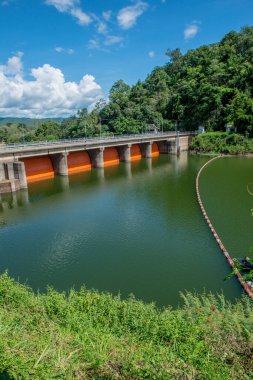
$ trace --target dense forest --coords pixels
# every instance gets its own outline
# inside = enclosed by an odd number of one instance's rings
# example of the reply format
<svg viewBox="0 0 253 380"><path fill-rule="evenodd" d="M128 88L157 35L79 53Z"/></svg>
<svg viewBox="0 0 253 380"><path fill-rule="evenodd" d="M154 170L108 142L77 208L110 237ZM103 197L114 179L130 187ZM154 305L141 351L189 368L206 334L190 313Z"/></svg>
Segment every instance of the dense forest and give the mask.
<svg viewBox="0 0 253 380"><path fill-rule="evenodd" d="M168 130L177 128L183 130L195 130L201 125L208 131L222 131L226 123L236 126L238 132L251 137L253 136L253 27L245 27L238 33L233 31L229 33L218 43L202 46L194 50L189 50L186 54L182 54L179 49L166 51L168 62L162 67L156 67L143 82L139 81L131 87L119 79L111 88L108 102L102 100L95 105L94 109L90 112L85 108L81 110L75 115L59 123L53 120L43 122L36 128L29 127L22 123L0 127L0 140L10 142L72 138L95 136L102 134L117 134L145 132L155 127L161 130Z"/></svg>

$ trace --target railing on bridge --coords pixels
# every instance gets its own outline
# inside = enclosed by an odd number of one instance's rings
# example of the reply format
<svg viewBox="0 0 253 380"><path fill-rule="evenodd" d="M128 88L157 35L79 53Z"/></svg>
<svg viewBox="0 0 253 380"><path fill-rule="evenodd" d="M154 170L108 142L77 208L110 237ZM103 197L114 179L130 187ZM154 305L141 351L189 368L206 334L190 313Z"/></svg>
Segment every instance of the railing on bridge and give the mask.
<svg viewBox="0 0 253 380"><path fill-rule="evenodd" d="M19 149L33 147L52 146L68 144L83 143L91 143L96 142L100 143L108 141L117 141L121 140L122 141L131 139L141 140L139 139L156 138L174 136L183 136L194 135L197 133L194 131L183 132L177 131L169 131L167 132L149 133L141 134L137 134L106 136L101 136L90 138L66 139L51 141L29 142L20 143L4 144L0 145L0 151L7 151L13 149Z"/></svg>

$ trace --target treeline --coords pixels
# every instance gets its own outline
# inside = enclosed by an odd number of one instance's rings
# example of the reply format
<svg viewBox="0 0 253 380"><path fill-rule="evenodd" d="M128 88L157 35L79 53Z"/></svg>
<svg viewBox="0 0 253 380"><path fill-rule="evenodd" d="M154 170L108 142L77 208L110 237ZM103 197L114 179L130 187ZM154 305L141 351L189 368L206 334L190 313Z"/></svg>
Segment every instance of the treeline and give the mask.
<svg viewBox="0 0 253 380"><path fill-rule="evenodd" d="M161 67L156 67L143 82L139 81L131 87L121 80L117 81L110 90L108 102L101 100L90 113L85 107L74 116L59 123L52 121L43 123L35 131L27 130L24 137L21 133L19 140L44 139L74 138L88 136L96 136L102 134L117 134L146 132L155 128L162 130L168 130L178 128L184 130L195 130L201 125L208 131L223 131L226 123L234 125L238 132L253 137L253 27L245 27L239 32L230 32L218 43L203 46L183 54L177 49L167 51L168 63ZM7 138L0 127L0 140L12 142L7 130Z"/></svg>
<svg viewBox="0 0 253 380"><path fill-rule="evenodd" d="M0 377L12 379L40 380L57 379L116 379L120 380L135 379L150 379L247 380L252 379L253 317L251 301L245 297L232 304L226 301L223 296L205 295L199 297L188 293L183 296L183 305L176 309L169 308L159 309L153 304L146 304L131 297L125 301L106 293L100 293L83 288L79 292L72 290L67 294L50 289L44 294L34 294L28 287L16 283L5 274L0 276Z"/></svg>

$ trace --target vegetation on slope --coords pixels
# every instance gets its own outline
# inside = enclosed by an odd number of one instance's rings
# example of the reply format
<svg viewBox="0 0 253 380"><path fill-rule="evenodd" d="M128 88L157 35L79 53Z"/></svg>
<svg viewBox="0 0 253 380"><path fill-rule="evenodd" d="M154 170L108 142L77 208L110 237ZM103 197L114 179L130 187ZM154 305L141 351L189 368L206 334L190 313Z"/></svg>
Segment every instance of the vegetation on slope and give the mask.
<svg viewBox="0 0 253 380"><path fill-rule="evenodd" d="M193 140L190 146L191 150L198 153L213 153L234 154L238 154L253 153L253 139L250 139L242 135L237 134L233 133L217 132L208 132L210 133L205 133L197 135Z"/></svg>
<svg viewBox="0 0 253 380"><path fill-rule="evenodd" d="M55 378L64 379L159 379L248 380L253 378L253 319L252 306L246 297L232 305L221 296L206 295L199 297L189 294L184 295L184 306L175 310L168 308L159 311L153 304L145 304L130 297L127 301L104 293L83 289L79 292L72 290L67 295L50 289L44 294L35 295L28 287L16 283L4 273L0 278L0 372L8 374L13 379L33 379L46 380Z"/></svg>
<svg viewBox="0 0 253 380"><path fill-rule="evenodd" d="M253 60L253 27L245 27L239 32L230 32L218 43L202 46L194 50L189 50L186 54L182 54L179 49L167 51L169 62L161 67L156 67L144 81L138 81L134 86L128 86L123 80L119 80L111 87L108 104L102 99L90 113L85 107L76 114L60 123L54 120L42 122L36 130L14 136L5 135L0 131L0 139L9 142L19 141L44 140L90 136L96 136L100 134L111 134L138 133L147 131L155 125L158 128L165 130L175 129L175 124L179 129L190 130L196 130L199 125L203 125L207 131L222 131L226 123L235 125L239 133L246 134L253 137L253 88L252 84Z"/></svg>

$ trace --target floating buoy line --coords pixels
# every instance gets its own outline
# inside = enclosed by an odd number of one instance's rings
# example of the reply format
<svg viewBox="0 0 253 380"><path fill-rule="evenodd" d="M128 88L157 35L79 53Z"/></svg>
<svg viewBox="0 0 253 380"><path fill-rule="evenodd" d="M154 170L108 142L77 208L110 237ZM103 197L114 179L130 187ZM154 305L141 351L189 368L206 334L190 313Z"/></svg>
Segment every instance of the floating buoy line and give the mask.
<svg viewBox="0 0 253 380"><path fill-rule="evenodd" d="M219 236L213 226L208 215L205 209L200 195L199 186L199 179L201 174L206 167L214 161L224 156L216 156L205 163L200 169L197 175L196 180L196 191L198 202L200 206L203 215L213 235L221 250L227 261L233 270L235 270L235 264L228 252ZM248 284L244 281L242 276L239 271L236 271L236 275L238 279L246 294L252 299L253 299L253 293L251 289ZM248 192L253 195L248 188L249 184L248 183L247 188Z"/></svg>

